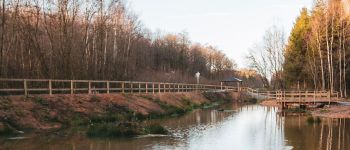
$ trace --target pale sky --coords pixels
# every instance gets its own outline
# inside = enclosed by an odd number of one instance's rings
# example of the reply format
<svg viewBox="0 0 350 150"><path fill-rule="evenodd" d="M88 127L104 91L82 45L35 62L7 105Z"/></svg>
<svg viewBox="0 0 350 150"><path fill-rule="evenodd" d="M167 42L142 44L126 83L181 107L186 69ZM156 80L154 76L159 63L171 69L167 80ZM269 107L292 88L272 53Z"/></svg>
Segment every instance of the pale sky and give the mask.
<svg viewBox="0 0 350 150"><path fill-rule="evenodd" d="M311 8L313 0L129 0L129 5L146 27L152 31L160 30L166 32L172 33L187 32L191 41L214 46L221 50L237 63L240 68L248 67L245 57L248 53L249 48L255 43L260 42L266 29L274 25L284 29L286 35L288 35L302 7Z"/></svg>

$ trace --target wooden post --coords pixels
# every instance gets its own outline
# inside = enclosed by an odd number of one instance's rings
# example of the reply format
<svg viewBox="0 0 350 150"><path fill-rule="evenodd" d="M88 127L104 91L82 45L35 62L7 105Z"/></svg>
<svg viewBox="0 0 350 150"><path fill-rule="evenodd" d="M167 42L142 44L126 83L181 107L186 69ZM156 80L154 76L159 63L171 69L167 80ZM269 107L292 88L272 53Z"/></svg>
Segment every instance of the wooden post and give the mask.
<svg viewBox="0 0 350 150"><path fill-rule="evenodd" d="M237 88L238 92L240 92L240 82L237 82L237 86L238 90Z"/></svg>
<svg viewBox="0 0 350 150"><path fill-rule="evenodd" d="M108 81L106 82L107 86L107 94L111 93L110 92L110 82Z"/></svg>
<svg viewBox="0 0 350 150"><path fill-rule="evenodd" d="M125 88L124 90L125 85L123 81L121 85L122 91L122 93L125 93Z"/></svg>
<svg viewBox="0 0 350 150"><path fill-rule="evenodd" d="M339 92L337 92L337 100L339 100Z"/></svg>
<svg viewBox="0 0 350 150"><path fill-rule="evenodd" d="M141 93L141 83L138 83L139 93Z"/></svg>
<svg viewBox="0 0 350 150"><path fill-rule="evenodd" d="M155 85L152 81L152 92L154 95L155 91L154 85Z"/></svg>
<svg viewBox="0 0 350 150"><path fill-rule="evenodd" d="M313 98L314 102L315 105L316 95L316 91L314 90Z"/></svg>
<svg viewBox="0 0 350 150"><path fill-rule="evenodd" d="M158 83L158 93L161 93L160 85L162 84Z"/></svg>
<svg viewBox="0 0 350 150"><path fill-rule="evenodd" d="M130 87L131 91L129 92L133 93L133 84L134 83L130 82Z"/></svg>
<svg viewBox="0 0 350 150"><path fill-rule="evenodd" d="M270 100L270 91L267 91L267 99Z"/></svg>
<svg viewBox="0 0 350 150"><path fill-rule="evenodd" d="M300 90L298 91L299 95L299 108L301 105L301 94Z"/></svg>
<svg viewBox="0 0 350 150"><path fill-rule="evenodd" d="M24 78L24 84L23 82L24 88L24 95L27 96L28 96L27 82L26 78L25 80Z"/></svg>
<svg viewBox="0 0 350 150"><path fill-rule="evenodd" d="M329 91L328 95L329 101L329 106L331 102L331 92L333 91Z"/></svg>
<svg viewBox="0 0 350 150"><path fill-rule="evenodd" d="M146 93L148 93L148 83L145 83Z"/></svg>
<svg viewBox="0 0 350 150"><path fill-rule="evenodd" d="M177 84L177 91L180 92L180 86L181 85Z"/></svg>
<svg viewBox="0 0 350 150"><path fill-rule="evenodd" d="M53 81L49 80L49 95L52 95L52 82Z"/></svg>
<svg viewBox="0 0 350 150"><path fill-rule="evenodd" d="M91 81L88 81L88 94L89 94L93 93L91 91Z"/></svg>
<svg viewBox="0 0 350 150"><path fill-rule="evenodd" d="M74 89L73 80L70 80L70 94L73 94L74 93Z"/></svg>
<svg viewBox="0 0 350 150"><path fill-rule="evenodd" d="M222 88L223 84L221 81L220 84L221 90L223 90L223 86Z"/></svg>

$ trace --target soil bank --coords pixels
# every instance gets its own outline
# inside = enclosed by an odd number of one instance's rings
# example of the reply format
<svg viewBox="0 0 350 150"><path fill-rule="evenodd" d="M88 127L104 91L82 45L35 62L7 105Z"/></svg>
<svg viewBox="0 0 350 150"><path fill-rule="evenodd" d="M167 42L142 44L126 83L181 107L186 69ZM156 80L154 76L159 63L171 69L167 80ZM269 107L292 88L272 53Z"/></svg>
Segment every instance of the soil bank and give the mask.
<svg viewBox="0 0 350 150"><path fill-rule="evenodd" d="M184 112L197 106L209 105L212 103L222 101L229 101L241 99L242 95L237 93L230 93L226 92L214 93L206 92L202 93L198 92L191 92L189 93L170 93L148 94L98 94L90 95L84 94L78 95L38 95L25 97L23 96L0 96L0 127L9 126L17 130L22 130L49 131L56 130L75 125L100 119L110 114L119 115L114 119L127 120L128 117L141 118L164 115L163 116Z"/></svg>

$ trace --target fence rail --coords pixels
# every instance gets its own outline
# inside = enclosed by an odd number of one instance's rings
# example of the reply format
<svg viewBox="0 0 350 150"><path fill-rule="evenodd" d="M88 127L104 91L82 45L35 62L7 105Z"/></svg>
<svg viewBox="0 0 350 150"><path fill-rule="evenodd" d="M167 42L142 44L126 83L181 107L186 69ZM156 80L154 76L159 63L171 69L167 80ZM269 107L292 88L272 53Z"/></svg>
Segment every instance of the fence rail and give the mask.
<svg viewBox="0 0 350 150"><path fill-rule="evenodd" d="M339 92L333 91L335 92L325 91L316 91L318 90L312 91L307 91L309 90L303 91L262 91L256 90L249 88L245 89L250 93L254 95L263 99L266 99L275 100L287 102L290 101L296 101L321 100L339 100Z"/></svg>
<svg viewBox="0 0 350 150"><path fill-rule="evenodd" d="M41 94L78 94L113 93L151 93L174 92L188 92L195 91L218 90L224 90L239 91L244 88L229 86L214 85L198 84L174 83L150 82L124 81L118 81L96 80L66 80L44 79L10 79L0 78L0 95L18 95Z"/></svg>

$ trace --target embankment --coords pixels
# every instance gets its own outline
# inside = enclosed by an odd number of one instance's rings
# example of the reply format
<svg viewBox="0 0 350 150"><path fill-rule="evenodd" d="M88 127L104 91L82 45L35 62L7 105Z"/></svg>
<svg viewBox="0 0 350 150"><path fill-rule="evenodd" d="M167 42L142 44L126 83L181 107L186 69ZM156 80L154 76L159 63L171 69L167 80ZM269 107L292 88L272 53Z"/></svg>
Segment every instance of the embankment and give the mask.
<svg viewBox="0 0 350 150"><path fill-rule="evenodd" d="M237 93L229 93L225 92L219 93L206 93L192 92L190 93L171 93L149 94L109 94L83 95L40 95L24 97L25 96L6 96L0 97L0 124L2 128L0 132L6 128L24 131L28 130L43 131L53 131L79 125L85 125L102 122L114 122L118 121L122 122L157 118L167 116L174 116L182 114L195 108L212 104L210 103L229 101L241 99L241 95Z"/></svg>

